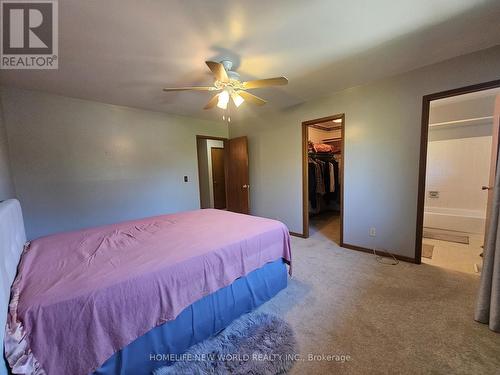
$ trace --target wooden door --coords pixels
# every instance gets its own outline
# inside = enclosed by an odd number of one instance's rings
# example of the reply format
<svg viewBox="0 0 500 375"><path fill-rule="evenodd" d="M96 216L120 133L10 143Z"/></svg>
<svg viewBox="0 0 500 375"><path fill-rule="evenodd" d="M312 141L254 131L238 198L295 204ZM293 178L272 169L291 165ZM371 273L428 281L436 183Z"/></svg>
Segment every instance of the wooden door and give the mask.
<svg viewBox="0 0 500 375"><path fill-rule="evenodd" d="M226 209L226 201L225 178L225 168L224 163L225 155L224 148L212 147L211 150L212 174L213 192L214 208L219 209Z"/></svg>
<svg viewBox="0 0 500 375"><path fill-rule="evenodd" d="M247 137L239 137L227 141L226 154L227 176L226 190L227 198L227 209L230 211L247 214L249 213L249 191L250 187L249 182L248 157L248 144Z"/></svg>
<svg viewBox="0 0 500 375"><path fill-rule="evenodd" d="M487 187L486 185L482 187L483 190L487 190L488 197L487 202L486 223L485 227L485 231L484 244L486 244L487 239L490 220L491 209L493 202L493 189L495 182L497 170L496 170L499 151L499 144L500 122L500 95L497 95L495 102L495 107L493 119L492 140L492 148L491 155L490 168L489 181Z"/></svg>

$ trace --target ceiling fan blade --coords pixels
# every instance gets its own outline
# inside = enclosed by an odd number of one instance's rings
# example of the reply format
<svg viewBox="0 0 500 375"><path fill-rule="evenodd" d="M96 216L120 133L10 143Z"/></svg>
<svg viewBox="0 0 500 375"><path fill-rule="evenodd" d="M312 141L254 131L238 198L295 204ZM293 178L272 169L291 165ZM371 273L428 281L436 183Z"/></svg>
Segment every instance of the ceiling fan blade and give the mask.
<svg viewBox="0 0 500 375"><path fill-rule="evenodd" d="M218 102L218 98L220 94L217 94L213 96L205 106L204 108L205 110L210 109L216 106Z"/></svg>
<svg viewBox="0 0 500 375"><path fill-rule="evenodd" d="M244 82L244 85L246 89L260 88L274 86L287 85L288 83L288 79L284 77L276 77L272 78L255 80Z"/></svg>
<svg viewBox="0 0 500 375"><path fill-rule="evenodd" d="M175 91L183 91L187 90L204 91L211 91L216 90L218 89L212 86L198 86L196 87L187 87L169 88L165 88L162 90L166 92Z"/></svg>
<svg viewBox="0 0 500 375"><path fill-rule="evenodd" d="M215 75L216 79L222 82L228 82L229 78L226 71L224 67L221 63L210 61L206 61L206 63L209 68L213 73Z"/></svg>
<svg viewBox="0 0 500 375"><path fill-rule="evenodd" d="M266 104L266 101L252 94L241 90L236 92L247 102L260 106Z"/></svg>

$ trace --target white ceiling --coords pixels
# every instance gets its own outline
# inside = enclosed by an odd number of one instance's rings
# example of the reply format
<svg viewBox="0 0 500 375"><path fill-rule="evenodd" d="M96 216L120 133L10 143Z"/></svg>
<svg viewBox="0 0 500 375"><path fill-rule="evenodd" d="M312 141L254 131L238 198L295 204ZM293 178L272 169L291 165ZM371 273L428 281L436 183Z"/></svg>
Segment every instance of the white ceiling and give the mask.
<svg viewBox="0 0 500 375"><path fill-rule="evenodd" d="M116 0L59 0L59 71L0 71L0 80L3 84L104 102L198 117L219 118L218 110L205 111L201 109L212 93L194 92L162 93L163 86L210 84L213 78L204 64L205 60L232 59L243 79L263 78L281 75L287 76L291 82L285 87L256 90L252 92L270 101L266 106L249 108L245 103L238 111L249 114L284 108L339 90L463 54L500 44L500 1L496 0L308 0L253 0L249 1L199 0L162 1Z"/></svg>

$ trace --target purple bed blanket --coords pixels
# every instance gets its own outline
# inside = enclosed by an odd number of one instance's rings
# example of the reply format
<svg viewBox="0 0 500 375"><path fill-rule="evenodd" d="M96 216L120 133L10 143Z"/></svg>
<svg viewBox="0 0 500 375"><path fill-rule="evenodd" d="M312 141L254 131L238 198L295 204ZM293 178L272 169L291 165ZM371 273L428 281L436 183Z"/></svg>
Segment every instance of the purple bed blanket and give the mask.
<svg viewBox="0 0 500 375"><path fill-rule="evenodd" d="M212 209L205 209L155 217L44 237L33 241L25 248L13 286L6 337L6 355L10 364L18 373L87 375L97 369L114 353L158 325L175 318L185 308L202 297L214 292L267 263L282 258L291 263L290 240L286 226L278 221Z"/></svg>

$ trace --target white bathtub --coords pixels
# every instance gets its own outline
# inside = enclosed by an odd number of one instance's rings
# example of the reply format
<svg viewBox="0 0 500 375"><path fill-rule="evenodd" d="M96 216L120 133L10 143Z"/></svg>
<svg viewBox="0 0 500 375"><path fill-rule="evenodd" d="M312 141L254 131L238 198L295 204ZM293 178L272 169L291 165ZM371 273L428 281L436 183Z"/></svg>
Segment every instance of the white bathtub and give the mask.
<svg viewBox="0 0 500 375"><path fill-rule="evenodd" d="M436 207L430 207L426 206L424 212L424 227L433 228L471 233L484 233L485 223L485 212L478 210L459 209Z"/></svg>

